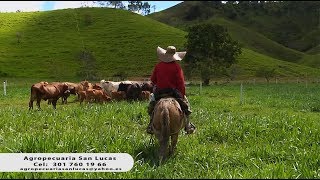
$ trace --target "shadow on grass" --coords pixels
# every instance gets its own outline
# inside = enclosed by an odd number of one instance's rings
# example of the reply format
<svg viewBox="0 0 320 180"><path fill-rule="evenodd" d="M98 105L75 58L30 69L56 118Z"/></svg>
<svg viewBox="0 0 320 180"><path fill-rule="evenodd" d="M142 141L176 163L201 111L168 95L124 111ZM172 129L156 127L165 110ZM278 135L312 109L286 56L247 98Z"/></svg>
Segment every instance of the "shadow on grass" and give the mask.
<svg viewBox="0 0 320 180"><path fill-rule="evenodd" d="M172 159L176 159L175 158L177 154L176 149L173 153L169 153L169 148L166 157L166 158L161 161L160 162L159 155L159 150L160 146L158 141L154 135L151 136L149 136L147 137L151 139L149 140L148 138L148 141L140 145L134 152L135 156L134 156L135 161L139 161L141 163L147 164L151 166L152 167L158 167L165 164ZM170 147L171 143L169 140L169 144L168 148Z"/></svg>
<svg viewBox="0 0 320 180"><path fill-rule="evenodd" d="M156 138L154 136L150 136L150 141L139 146L135 151L135 161L142 161L142 162L147 164L152 167L153 166L159 166L159 159L158 157L159 145Z"/></svg>
<svg viewBox="0 0 320 180"><path fill-rule="evenodd" d="M135 151L136 156L135 158L138 162L139 160L150 165L151 166L157 166L159 165L159 161L158 154L159 146L157 142L157 139L153 136L149 136L151 140L146 143L141 144Z"/></svg>
<svg viewBox="0 0 320 180"><path fill-rule="evenodd" d="M159 145L158 141L155 137L154 134L151 139L148 142L141 145L135 150L135 161L139 161L142 163L147 164L152 167L158 167L163 165L167 163L170 159L174 159L176 155L176 152L172 153L174 154L169 154L169 151L166 158L160 162L159 157Z"/></svg>

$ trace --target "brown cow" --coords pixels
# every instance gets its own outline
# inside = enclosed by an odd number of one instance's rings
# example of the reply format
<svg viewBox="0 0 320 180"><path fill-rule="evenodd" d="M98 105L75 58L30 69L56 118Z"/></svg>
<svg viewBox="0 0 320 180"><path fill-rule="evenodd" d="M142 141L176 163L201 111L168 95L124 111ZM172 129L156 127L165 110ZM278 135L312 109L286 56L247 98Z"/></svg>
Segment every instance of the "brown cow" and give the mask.
<svg viewBox="0 0 320 180"><path fill-rule="evenodd" d="M68 91L69 89L70 93L69 95L65 95L67 96L63 98L63 103L67 104L65 103L67 103L67 98L68 98L70 94L76 95L77 95L77 93L79 89L79 84L70 82L65 82L68 86Z"/></svg>
<svg viewBox="0 0 320 180"><path fill-rule="evenodd" d="M92 85L92 88L98 90L102 90L102 86L101 88L100 83L96 83Z"/></svg>
<svg viewBox="0 0 320 180"><path fill-rule="evenodd" d="M149 100L150 96L151 93L148 91L141 91L141 93L139 99L142 100Z"/></svg>
<svg viewBox="0 0 320 180"><path fill-rule="evenodd" d="M91 89L89 89L85 91L81 91L79 92L80 98L80 104L82 104L83 100L86 100L86 102L97 102L101 103L109 101L111 101L111 98L108 96L107 95L103 90Z"/></svg>
<svg viewBox="0 0 320 180"><path fill-rule="evenodd" d="M111 99L103 90L89 89L86 92L86 94L87 102L91 102L90 101L94 100L94 102L97 102L102 103L108 101L112 100Z"/></svg>
<svg viewBox="0 0 320 180"><path fill-rule="evenodd" d="M153 91L153 89L154 87L152 82L143 82L141 85L142 92L143 91L149 91L151 94Z"/></svg>
<svg viewBox="0 0 320 180"><path fill-rule="evenodd" d="M84 90L89 89L93 89L93 87L92 83L91 83L88 81L83 81L79 83L83 86L83 88Z"/></svg>
<svg viewBox="0 0 320 180"><path fill-rule="evenodd" d="M37 105L39 110L41 109L40 106L41 99L45 100L52 99L52 104L54 109L56 109L56 104L58 99L64 95L64 94L68 89L68 85L65 83L59 83L49 84L46 82L41 82L39 83L33 84L31 87L31 94L29 104L29 110L32 109L33 109L33 101L36 100L37 100Z"/></svg>
<svg viewBox="0 0 320 180"><path fill-rule="evenodd" d="M67 104L67 98L70 96L71 92L69 89L64 92L63 93L62 97L61 95L62 103L63 104ZM48 99L48 105L52 104L53 99Z"/></svg>
<svg viewBox="0 0 320 180"><path fill-rule="evenodd" d="M77 85L79 85L78 88L77 95L78 93L78 98L80 101L80 97L79 92L82 91L86 91L88 89L93 89L93 88L92 84L87 81L82 81Z"/></svg>
<svg viewBox="0 0 320 180"><path fill-rule="evenodd" d="M126 98L126 93L123 91L112 91L111 94L111 99L114 100L119 101L127 99Z"/></svg>
<svg viewBox="0 0 320 180"><path fill-rule="evenodd" d="M82 104L82 103L86 98L86 91L79 91L78 94L80 104Z"/></svg>
<svg viewBox="0 0 320 180"><path fill-rule="evenodd" d="M77 95L78 90L79 88L79 84L69 82L65 82L68 86L68 90L70 90L64 93L64 96L62 96L62 104L67 104L67 98L71 95L69 94Z"/></svg>
<svg viewBox="0 0 320 180"><path fill-rule="evenodd" d="M68 90L64 92L62 98L61 96L62 102L62 104L67 104L67 99L70 95L71 94L77 95L76 94L76 89L78 88L78 84L67 82L63 82L66 83L68 86ZM48 84L56 85L54 84L59 84L62 82L53 82ZM51 104L52 103L52 99L48 99L48 104Z"/></svg>
<svg viewBox="0 0 320 180"><path fill-rule="evenodd" d="M49 84L49 83L45 81L41 81L41 82L33 84L31 87L31 91L31 95L29 105L29 109L30 111L30 107L31 105L33 110L33 100L31 103L31 99L36 99L37 97L37 92L36 90L32 90L33 89L41 89L39 88L43 85L45 85Z"/></svg>

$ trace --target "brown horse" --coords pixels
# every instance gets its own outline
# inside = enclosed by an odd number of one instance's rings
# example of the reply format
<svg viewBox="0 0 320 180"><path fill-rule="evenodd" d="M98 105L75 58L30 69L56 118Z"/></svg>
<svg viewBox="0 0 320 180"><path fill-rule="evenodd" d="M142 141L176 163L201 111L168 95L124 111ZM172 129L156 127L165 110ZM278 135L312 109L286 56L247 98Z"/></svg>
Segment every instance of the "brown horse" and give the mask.
<svg viewBox="0 0 320 180"><path fill-rule="evenodd" d="M159 158L160 162L166 158L168 149L169 141L170 136L171 138L171 144L169 150L169 154L172 154L175 150L178 139L178 136L180 131L185 125L185 116L179 104L175 99L170 97L166 97L159 100L155 106L153 114L152 126L154 134L159 141L160 146L159 153Z"/></svg>

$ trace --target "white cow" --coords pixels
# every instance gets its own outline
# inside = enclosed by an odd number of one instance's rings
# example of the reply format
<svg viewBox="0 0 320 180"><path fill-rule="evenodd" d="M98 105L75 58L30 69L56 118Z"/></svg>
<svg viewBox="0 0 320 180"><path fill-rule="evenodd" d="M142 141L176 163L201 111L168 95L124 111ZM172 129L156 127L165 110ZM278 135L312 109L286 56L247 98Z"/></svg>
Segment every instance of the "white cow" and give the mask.
<svg viewBox="0 0 320 180"><path fill-rule="evenodd" d="M122 82L109 81L101 80L100 83L100 85L106 93L107 95L111 97L112 93L112 91L118 91L119 85L120 83L131 84L133 83L130 81L120 81Z"/></svg>

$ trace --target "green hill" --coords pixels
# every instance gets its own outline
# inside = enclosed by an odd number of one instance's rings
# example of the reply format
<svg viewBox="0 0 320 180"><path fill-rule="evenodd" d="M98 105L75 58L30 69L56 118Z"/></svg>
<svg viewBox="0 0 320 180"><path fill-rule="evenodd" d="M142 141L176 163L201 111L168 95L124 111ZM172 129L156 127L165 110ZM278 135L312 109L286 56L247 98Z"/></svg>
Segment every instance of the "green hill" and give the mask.
<svg viewBox="0 0 320 180"><path fill-rule="evenodd" d="M291 62L296 62L304 56L304 53L291 49L287 48L280 44L267 38L261 34L245 27L241 26L236 23L227 20L223 18L213 18L208 20L208 22L216 24L219 24L225 27L227 27L230 34L233 39L236 39L245 47L277 59L285 60Z"/></svg>
<svg viewBox="0 0 320 180"><path fill-rule="evenodd" d="M0 13L0 75L14 77L73 78L84 69L80 65L85 62L80 58L84 51L90 52L94 59L92 64L97 75L97 79L109 77L121 74L125 74L129 76L150 76L154 65L157 61L156 56L156 46L166 47L169 43L180 49L184 42L185 32L156 21L128 11L108 8L79 8L44 12ZM20 36L21 42L18 43L17 32Z"/></svg>
<svg viewBox="0 0 320 180"><path fill-rule="evenodd" d="M312 55L306 55L302 58L304 59L299 60L301 61L301 64L312 67L320 67L320 54L316 54Z"/></svg>
<svg viewBox="0 0 320 180"><path fill-rule="evenodd" d="M320 41L319 17L319 13L320 3L309 1L294 2L286 1L279 2L257 1L239 1L238 5L235 1L230 1L224 4L219 1L185 1L173 7L160 12L150 14L149 17L172 26L185 30L187 27L196 23L208 22L225 26L228 30L234 39L238 41L246 47L263 54L279 59L291 62L296 62L305 65L309 65L320 64L317 62L311 62L316 59L305 53L320 54L318 46Z"/></svg>
<svg viewBox="0 0 320 180"><path fill-rule="evenodd" d="M307 51L307 53L312 54L320 54L320 43L319 45Z"/></svg>
<svg viewBox="0 0 320 180"><path fill-rule="evenodd" d="M243 48L242 54L239 56L238 60L238 64L240 68L240 71L239 76L253 77L259 69L261 67L263 67L267 69L275 69L275 75L278 77L286 78L303 77L314 77L318 78L320 74L319 73L319 69L317 68L313 68L308 66L300 65L296 63L289 62L276 59L270 57L253 51L252 50Z"/></svg>
<svg viewBox="0 0 320 180"><path fill-rule="evenodd" d="M149 77L156 62L156 46L166 47L173 44L178 49L183 49L186 32L144 16L139 15L125 10L106 8L80 8L78 9L70 9L40 12L0 13L0 77L44 79L67 80L96 79L94 80L106 79L118 76L131 77ZM272 51L277 51L285 57L301 56L301 53L286 48L255 32L223 19L211 19L219 23L226 24L235 29L242 29L238 32L230 31L234 37L246 37L240 33L251 34L257 41L244 38L245 49L239 59L239 65L242 70L241 77L252 77L258 68L275 64L279 75L290 77L306 74L318 77L320 74L320 70L279 60L273 58ZM266 44L270 49L261 53L259 44ZM91 75L89 78L86 73Z"/></svg>

